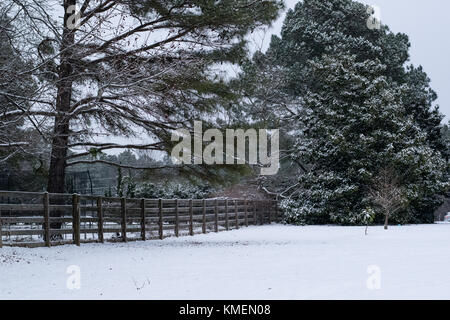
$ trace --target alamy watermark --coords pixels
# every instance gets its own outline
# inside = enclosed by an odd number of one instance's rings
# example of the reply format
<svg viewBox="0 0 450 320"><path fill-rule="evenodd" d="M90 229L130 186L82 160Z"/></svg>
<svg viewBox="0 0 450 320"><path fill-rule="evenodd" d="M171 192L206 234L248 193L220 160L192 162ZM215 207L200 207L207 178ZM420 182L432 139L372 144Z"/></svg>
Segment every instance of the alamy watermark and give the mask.
<svg viewBox="0 0 450 320"><path fill-rule="evenodd" d="M72 290L80 290L81 288L81 269L79 266L75 265L70 265L72 266L67 267L66 272L69 276L67 279L66 284L67 289Z"/></svg>
<svg viewBox="0 0 450 320"><path fill-rule="evenodd" d="M381 27L381 10L379 6L373 5L369 5L366 13L370 15L366 22L367 27L371 30L379 30ZM69 16L67 20L67 28L71 30L77 29L79 26L81 18L81 13L78 9L76 5L70 5L66 10L66 12Z"/></svg>
<svg viewBox="0 0 450 320"><path fill-rule="evenodd" d="M370 5L367 10L367 12L370 16L367 20L367 27L371 30L379 30L381 27L381 11L380 7L374 5Z"/></svg>
<svg viewBox="0 0 450 320"><path fill-rule="evenodd" d="M226 165L240 164L261 165L261 175L276 175L279 169L279 129L274 129L270 130L264 129L249 129L245 131L242 129L226 129L225 134L226 139L224 140L223 133L218 129L208 129L203 134L203 125L201 121L195 121L193 138L190 131L186 129L175 130L172 134L171 140L175 142L181 141L172 150L171 154L173 163L178 164L194 164L198 165L205 164L209 165L218 164L228 164ZM268 151L269 137L270 139L270 155L268 155ZM203 142L210 142L204 147Z"/></svg>
<svg viewBox="0 0 450 320"><path fill-rule="evenodd" d="M81 17L81 13L78 9L76 5L70 5L69 7L68 5L66 12L69 16L66 23L67 24L67 28L70 30L78 29L80 22Z"/></svg>

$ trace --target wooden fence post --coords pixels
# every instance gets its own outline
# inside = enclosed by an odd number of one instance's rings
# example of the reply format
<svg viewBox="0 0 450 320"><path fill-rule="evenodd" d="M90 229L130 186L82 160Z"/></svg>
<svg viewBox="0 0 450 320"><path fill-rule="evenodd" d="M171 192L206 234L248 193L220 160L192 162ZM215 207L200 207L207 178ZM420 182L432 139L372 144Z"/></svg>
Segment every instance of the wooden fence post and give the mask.
<svg viewBox="0 0 450 320"><path fill-rule="evenodd" d="M276 199L272 204L273 210L274 208L274 213L275 217L274 219L276 223L280 222L278 220L278 215L277 206L278 202Z"/></svg>
<svg viewBox="0 0 450 320"><path fill-rule="evenodd" d="M247 227L249 226L248 221L248 214L247 203L247 199L245 199L244 202L245 218L245 226Z"/></svg>
<svg viewBox="0 0 450 320"><path fill-rule="evenodd" d="M104 233L103 220L103 216L102 197L98 197L97 200L97 205L98 231L98 239L100 243L104 243Z"/></svg>
<svg viewBox="0 0 450 320"><path fill-rule="evenodd" d="M122 225L122 240L123 242L127 242L127 215L126 204L126 200L125 198L121 198L121 207Z"/></svg>
<svg viewBox="0 0 450 320"><path fill-rule="evenodd" d="M279 205L278 196L277 194L275 207L276 213L277 221L279 224L282 220L282 218L280 214Z"/></svg>
<svg viewBox="0 0 450 320"><path fill-rule="evenodd" d="M273 215L273 204L272 200L269 200L269 215L270 223L275 222L275 217Z"/></svg>
<svg viewBox="0 0 450 320"><path fill-rule="evenodd" d="M264 208L263 204L264 200L259 200L258 204L259 208L258 212L259 218L259 224L260 226L264 224Z"/></svg>
<svg viewBox="0 0 450 320"><path fill-rule="evenodd" d="M80 246L80 240L81 236L80 231L80 220L79 199L79 195L75 194L73 194L72 199L72 213L73 223L72 221L73 229L73 243L78 246Z"/></svg>
<svg viewBox="0 0 450 320"><path fill-rule="evenodd" d="M175 201L175 236L178 237L179 237L179 203L177 198Z"/></svg>
<svg viewBox="0 0 450 320"><path fill-rule="evenodd" d="M202 213L203 215L202 224L202 233L205 234L206 232L206 201L207 200L203 199L202 204L202 211L203 209Z"/></svg>
<svg viewBox="0 0 450 320"><path fill-rule="evenodd" d="M193 222L193 201L191 198L189 201L189 233L192 237L194 235Z"/></svg>
<svg viewBox="0 0 450 320"><path fill-rule="evenodd" d="M218 228L218 201L219 200L215 199L215 212L214 210L215 214L215 232L217 233L219 231Z"/></svg>
<svg viewBox="0 0 450 320"><path fill-rule="evenodd" d="M265 204L267 202L263 200L261 203L262 207L262 221L261 225L264 225L266 223L267 219L267 208Z"/></svg>
<svg viewBox="0 0 450 320"><path fill-rule="evenodd" d="M238 208L237 201L235 198L234 202L235 210L235 215L236 229L239 229L239 221Z"/></svg>
<svg viewBox="0 0 450 320"><path fill-rule="evenodd" d="M43 203L44 223L44 236L45 244L48 248L49 247L51 246L50 229L50 223L49 204L49 195L46 191L43 195Z"/></svg>
<svg viewBox="0 0 450 320"><path fill-rule="evenodd" d="M261 204L262 214L261 225L264 225L266 221L267 209L265 205L264 206L265 201L263 200L262 199Z"/></svg>
<svg viewBox="0 0 450 320"><path fill-rule="evenodd" d="M144 242L146 239L146 214L145 212L146 208L145 203L145 199L141 199L141 220L141 238Z"/></svg>
<svg viewBox="0 0 450 320"><path fill-rule="evenodd" d="M264 217L264 212L263 208L264 209L262 204L263 202L263 200L259 200L258 203L258 211L259 225L263 225Z"/></svg>
<svg viewBox="0 0 450 320"><path fill-rule="evenodd" d="M259 223L259 200L255 200L255 225L258 225Z"/></svg>
<svg viewBox="0 0 450 320"><path fill-rule="evenodd" d="M252 201L253 207L253 219L254 221L253 220L254 225L257 225L257 210L256 201L258 200L254 200Z"/></svg>
<svg viewBox="0 0 450 320"><path fill-rule="evenodd" d="M3 225L1 211L0 209L0 248L4 247L3 246L2 233L2 223Z"/></svg>
<svg viewBox="0 0 450 320"><path fill-rule="evenodd" d="M159 223L159 239L162 240L163 240L163 215L162 211L163 207L163 203L162 199L159 199L158 203L158 207Z"/></svg>
<svg viewBox="0 0 450 320"><path fill-rule="evenodd" d="M229 223L228 206L228 199L226 199L225 202L225 225L227 232L229 229Z"/></svg>

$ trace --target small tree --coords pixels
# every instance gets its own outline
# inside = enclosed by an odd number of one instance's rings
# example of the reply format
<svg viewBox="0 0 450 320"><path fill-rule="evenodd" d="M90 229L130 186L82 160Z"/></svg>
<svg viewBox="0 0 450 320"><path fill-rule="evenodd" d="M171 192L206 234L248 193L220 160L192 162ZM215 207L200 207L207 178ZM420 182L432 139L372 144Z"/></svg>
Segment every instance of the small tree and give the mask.
<svg viewBox="0 0 450 320"><path fill-rule="evenodd" d="M390 167L385 167L379 171L379 174L375 178L369 192L370 197L374 203L383 209L385 216L385 220L384 229L387 230L388 228L389 217L405 207L407 203L407 201L404 188L400 184L399 178L394 168Z"/></svg>

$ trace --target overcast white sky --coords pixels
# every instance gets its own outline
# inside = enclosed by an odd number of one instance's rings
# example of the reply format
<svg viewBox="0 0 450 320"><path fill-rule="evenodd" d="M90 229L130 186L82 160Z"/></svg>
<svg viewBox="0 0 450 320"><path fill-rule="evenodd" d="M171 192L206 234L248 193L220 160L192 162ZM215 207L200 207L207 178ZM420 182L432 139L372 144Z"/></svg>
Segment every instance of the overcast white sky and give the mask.
<svg viewBox="0 0 450 320"><path fill-rule="evenodd" d="M378 6L381 10L382 23L388 25L393 32L402 32L408 35L411 43L410 56L410 61L415 65L422 65L432 81L431 86L437 93L439 97L436 103L440 105L441 112L446 116L445 123L450 119L450 44L449 40L450 24L450 1L446 0L373 0L360 0L360 2ZM258 45L262 44L262 48L267 48L270 40L270 34L280 34L281 29L285 14L280 18L262 40L260 35L256 35L252 38ZM284 0L288 8L293 8L299 0Z"/></svg>

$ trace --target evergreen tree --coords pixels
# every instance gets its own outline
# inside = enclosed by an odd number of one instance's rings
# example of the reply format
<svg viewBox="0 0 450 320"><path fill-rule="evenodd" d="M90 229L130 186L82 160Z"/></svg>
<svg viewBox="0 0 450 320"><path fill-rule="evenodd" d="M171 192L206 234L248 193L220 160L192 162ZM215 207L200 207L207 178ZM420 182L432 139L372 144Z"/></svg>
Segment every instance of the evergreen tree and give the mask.
<svg viewBox="0 0 450 320"><path fill-rule="evenodd" d="M305 0L297 4L294 10L289 10L282 28L281 38L273 36L268 54L275 56L275 60L287 69L289 82L286 89L290 93L297 96L302 96L312 87L316 86L308 76L308 61L320 57L325 54L333 55L335 51L345 51L355 56L358 62L377 59L386 67L383 74L392 85L407 86L403 93L403 102L419 126L427 132L427 140L434 149L443 152L444 148L440 133L442 117L438 108L433 106L433 102L437 99L437 95L430 87L430 80L422 67L406 66L409 56L410 43L407 35L402 33L393 34L385 24L378 30L372 30L367 27L368 14L366 5L352 0Z"/></svg>
<svg viewBox="0 0 450 320"><path fill-rule="evenodd" d="M306 94L303 100L304 112L298 117L300 130L297 131L294 157L312 165L311 171L299 178L303 189L298 196L286 201L283 205L289 213L289 221L299 223L322 223L331 222L343 224L360 224L364 222L364 213L368 206L373 206L368 192L374 178L384 167L394 167L406 192L406 197L411 204L410 209L401 211L393 220L398 221L412 221L417 218L414 208L426 197L434 195L447 185L444 181L445 163L440 154L427 144L426 135L407 112L402 100L404 88L391 87L383 73L386 67L378 60L357 61L354 55L336 52L333 56L326 55L309 63L309 78L320 85Z"/></svg>
<svg viewBox="0 0 450 320"><path fill-rule="evenodd" d="M409 206L392 219L397 221L432 222L433 211L439 204L437 195L446 187L444 175L445 163L442 157L445 151L441 133L442 116L433 104L438 95L430 88L430 80L421 67L406 66L410 44L406 34L393 34L385 24L378 31L367 28L368 6L349 0L304 0L287 13L280 37L273 37L265 59L276 66L266 66L264 70L277 67L284 76L285 82L282 92L291 96L291 101L297 101L297 107L289 109L289 115L280 111L278 105L270 102L265 103L264 107L276 113L285 134L294 137L296 142L284 148L293 162L301 166L297 172L298 183L288 189L289 199L284 202L290 221L302 223L327 223L358 224L363 222L363 212L373 205L367 195L367 191L374 178L383 167L394 167L406 190ZM256 54L249 66L245 66L241 79L247 77L256 84L262 75L253 71L262 57Z"/></svg>

